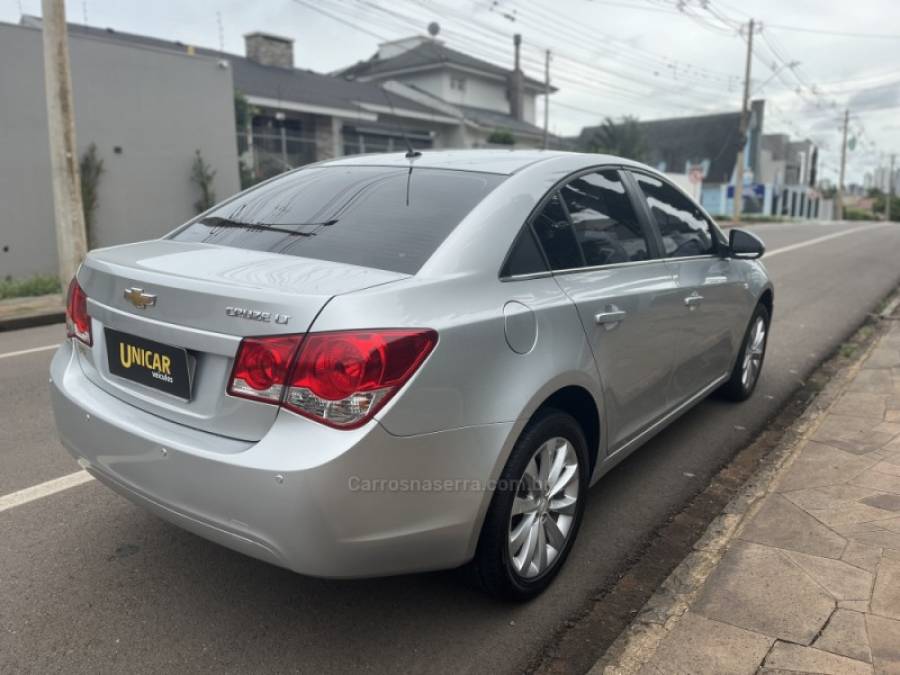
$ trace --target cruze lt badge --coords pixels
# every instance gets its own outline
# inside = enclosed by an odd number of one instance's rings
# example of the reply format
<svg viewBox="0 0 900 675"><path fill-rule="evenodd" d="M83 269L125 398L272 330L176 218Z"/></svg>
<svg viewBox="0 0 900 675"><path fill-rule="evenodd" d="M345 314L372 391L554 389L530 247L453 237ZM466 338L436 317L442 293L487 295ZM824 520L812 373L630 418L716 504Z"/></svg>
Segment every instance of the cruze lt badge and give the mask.
<svg viewBox="0 0 900 675"><path fill-rule="evenodd" d="M228 306L225 311L226 315L233 317L262 322L272 322L283 325L287 324L291 318L290 315L279 313L265 311L255 310L247 308Z"/></svg>

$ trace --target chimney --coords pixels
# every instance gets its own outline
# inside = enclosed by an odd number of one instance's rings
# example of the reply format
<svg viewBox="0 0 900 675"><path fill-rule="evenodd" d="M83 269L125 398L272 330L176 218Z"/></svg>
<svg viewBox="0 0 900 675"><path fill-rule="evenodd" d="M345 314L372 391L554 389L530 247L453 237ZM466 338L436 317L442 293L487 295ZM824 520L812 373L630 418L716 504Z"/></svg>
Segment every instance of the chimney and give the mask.
<svg viewBox="0 0 900 675"><path fill-rule="evenodd" d="M246 57L251 60L262 65L289 68L294 68L293 49L293 40L291 39L261 32L244 34Z"/></svg>
<svg viewBox="0 0 900 675"><path fill-rule="evenodd" d="M510 104L510 112L511 116L518 120L523 120L524 75L520 67L520 57L521 35L517 33L514 36L514 69L509 73L508 80L508 97Z"/></svg>

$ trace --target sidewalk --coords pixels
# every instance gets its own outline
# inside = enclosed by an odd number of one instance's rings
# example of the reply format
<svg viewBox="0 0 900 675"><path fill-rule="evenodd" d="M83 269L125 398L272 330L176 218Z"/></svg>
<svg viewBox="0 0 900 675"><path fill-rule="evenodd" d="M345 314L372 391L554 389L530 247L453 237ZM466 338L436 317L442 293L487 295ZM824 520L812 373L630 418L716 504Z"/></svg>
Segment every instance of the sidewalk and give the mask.
<svg viewBox="0 0 900 675"><path fill-rule="evenodd" d="M864 358L845 375L828 408L809 422L802 439L736 500L738 504L717 519L691 555L674 572L592 671L592 675L635 673L767 673L900 674L900 321L895 321Z"/></svg>
<svg viewBox="0 0 900 675"><path fill-rule="evenodd" d="M65 320L64 297L60 294L0 300L0 331L61 322Z"/></svg>

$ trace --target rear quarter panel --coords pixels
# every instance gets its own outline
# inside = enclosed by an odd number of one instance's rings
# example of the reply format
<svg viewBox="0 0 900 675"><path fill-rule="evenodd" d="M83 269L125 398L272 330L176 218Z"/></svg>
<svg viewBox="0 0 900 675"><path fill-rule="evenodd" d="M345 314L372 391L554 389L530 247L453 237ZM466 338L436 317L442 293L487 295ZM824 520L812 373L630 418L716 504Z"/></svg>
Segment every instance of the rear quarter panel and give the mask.
<svg viewBox="0 0 900 675"><path fill-rule="evenodd" d="M526 420L541 401L562 386L578 384L599 396L596 366L575 309L551 277L508 282L479 275L462 275L450 279L409 281L338 297L329 303L314 324L313 331L379 327L422 327L435 329L439 334L438 345L406 387L376 417L391 434L404 436L468 426ZM505 328L504 305L512 300L528 308L516 321L527 325L533 321L534 337L528 353L518 353L509 346Z"/></svg>

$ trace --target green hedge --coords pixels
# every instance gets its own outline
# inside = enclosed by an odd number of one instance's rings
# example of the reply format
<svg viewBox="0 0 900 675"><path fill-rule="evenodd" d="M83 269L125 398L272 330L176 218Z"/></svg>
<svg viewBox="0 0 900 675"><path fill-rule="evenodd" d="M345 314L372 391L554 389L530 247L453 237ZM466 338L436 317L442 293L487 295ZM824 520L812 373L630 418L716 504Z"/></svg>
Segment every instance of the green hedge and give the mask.
<svg viewBox="0 0 900 675"><path fill-rule="evenodd" d="M27 279L10 279L0 280L0 299L28 297L57 293L61 293L61 286L57 277L49 275L36 275Z"/></svg>

